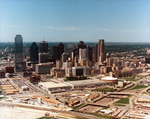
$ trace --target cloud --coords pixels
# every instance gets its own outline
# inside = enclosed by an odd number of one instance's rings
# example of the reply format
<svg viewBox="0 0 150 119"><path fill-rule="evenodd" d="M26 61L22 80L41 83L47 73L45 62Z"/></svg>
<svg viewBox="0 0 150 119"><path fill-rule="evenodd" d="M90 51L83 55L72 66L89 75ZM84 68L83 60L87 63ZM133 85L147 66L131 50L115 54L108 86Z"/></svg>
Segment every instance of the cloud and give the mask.
<svg viewBox="0 0 150 119"><path fill-rule="evenodd" d="M133 29L126 29L122 30L118 29L114 29L102 28L98 28L100 29L96 29L96 31L100 31L109 32L118 32L131 33L150 33L150 30L139 30L135 29L137 30Z"/></svg>
<svg viewBox="0 0 150 119"><path fill-rule="evenodd" d="M80 29L76 27L58 27L46 26L45 28L52 30L56 30L67 31L79 31Z"/></svg>
<svg viewBox="0 0 150 119"><path fill-rule="evenodd" d="M12 28L16 28L20 26L15 25L11 25L7 27Z"/></svg>

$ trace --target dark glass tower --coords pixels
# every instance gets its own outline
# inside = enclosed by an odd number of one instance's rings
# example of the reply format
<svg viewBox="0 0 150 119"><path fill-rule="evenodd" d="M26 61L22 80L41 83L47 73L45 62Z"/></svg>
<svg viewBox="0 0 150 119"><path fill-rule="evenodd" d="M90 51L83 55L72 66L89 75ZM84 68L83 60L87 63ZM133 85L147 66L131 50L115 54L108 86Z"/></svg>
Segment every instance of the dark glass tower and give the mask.
<svg viewBox="0 0 150 119"><path fill-rule="evenodd" d="M39 49L40 53L48 53L48 43L45 41L44 41L40 42L40 44Z"/></svg>
<svg viewBox="0 0 150 119"><path fill-rule="evenodd" d="M52 50L52 54L53 58L55 64L56 62L56 60L60 60L62 55L64 52L64 47L63 43L61 43L57 46L53 46Z"/></svg>
<svg viewBox="0 0 150 119"><path fill-rule="evenodd" d="M88 60L92 62L93 60L92 53L93 55L93 48L89 46L87 46L86 50L87 48L87 58L90 59Z"/></svg>
<svg viewBox="0 0 150 119"><path fill-rule="evenodd" d="M30 61L34 63L38 63L38 47L36 43L34 42L33 42L30 48Z"/></svg>
<svg viewBox="0 0 150 119"><path fill-rule="evenodd" d="M21 72L23 69L23 39L21 35L16 35L15 40L15 71L17 72Z"/></svg>

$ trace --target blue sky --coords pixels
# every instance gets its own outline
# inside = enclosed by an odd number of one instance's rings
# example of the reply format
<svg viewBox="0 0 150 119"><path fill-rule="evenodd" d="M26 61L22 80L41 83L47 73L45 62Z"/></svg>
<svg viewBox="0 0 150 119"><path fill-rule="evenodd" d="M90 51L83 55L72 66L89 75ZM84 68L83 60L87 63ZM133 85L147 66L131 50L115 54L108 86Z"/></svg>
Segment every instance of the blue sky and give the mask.
<svg viewBox="0 0 150 119"><path fill-rule="evenodd" d="M14 38L16 34L21 34L25 42L42 41L44 37L44 39L49 42L67 42L73 41L77 42L81 40L88 42L98 42L98 39L105 39L106 42L150 42L150 0L0 0L0 42L14 42Z"/></svg>

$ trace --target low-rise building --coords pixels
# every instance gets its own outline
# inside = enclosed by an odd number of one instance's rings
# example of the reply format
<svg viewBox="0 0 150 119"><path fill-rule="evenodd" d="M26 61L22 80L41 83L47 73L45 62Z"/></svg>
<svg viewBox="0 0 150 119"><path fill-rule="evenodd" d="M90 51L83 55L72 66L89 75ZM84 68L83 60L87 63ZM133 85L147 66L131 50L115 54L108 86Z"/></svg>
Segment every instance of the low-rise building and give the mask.
<svg viewBox="0 0 150 119"><path fill-rule="evenodd" d="M54 93L63 92L69 91L71 88L72 87L64 83L60 83L48 82L41 82L37 84L39 85L38 86L44 90L50 93Z"/></svg>

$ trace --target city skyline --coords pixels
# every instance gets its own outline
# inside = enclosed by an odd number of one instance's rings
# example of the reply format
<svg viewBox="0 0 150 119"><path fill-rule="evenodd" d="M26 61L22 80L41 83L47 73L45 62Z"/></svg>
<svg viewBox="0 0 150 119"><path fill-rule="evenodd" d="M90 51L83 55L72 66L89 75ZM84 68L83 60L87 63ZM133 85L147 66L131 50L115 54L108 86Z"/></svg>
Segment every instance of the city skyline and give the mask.
<svg viewBox="0 0 150 119"><path fill-rule="evenodd" d="M149 5L150 1L146 0L131 0L133 1L128 0L124 1L116 0L113 1L109 0L76 0L78 1L70 0L31 0L33 1L28 0L24 1L14 0L13 1L9 0L1 0L0 3L1 7L0 8L0 42L13 42L14 38L16 34L20 34L24 37L24 42L39 42L43 40L43 39L48 42L76 42L80 41L91 42L97 42L98 39L105 39L106 42L149 42L150 32L150 27L149 22L150 18L149 13L150 13L150 9Z"/></svg>

